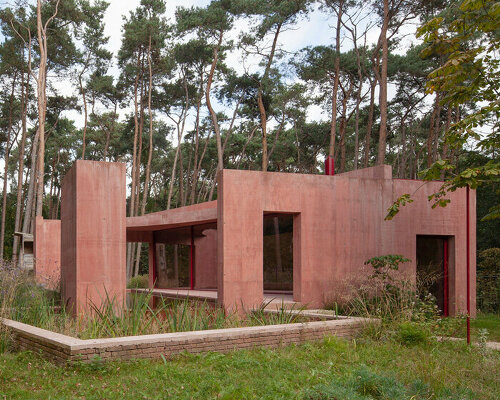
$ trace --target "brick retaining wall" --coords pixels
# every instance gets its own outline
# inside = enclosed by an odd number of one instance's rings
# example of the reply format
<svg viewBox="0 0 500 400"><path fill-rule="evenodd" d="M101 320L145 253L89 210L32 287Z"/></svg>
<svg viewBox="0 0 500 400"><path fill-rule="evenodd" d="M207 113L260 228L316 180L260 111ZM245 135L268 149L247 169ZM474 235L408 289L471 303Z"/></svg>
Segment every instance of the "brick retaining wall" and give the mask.
<svg viewBox="0 0 500 400"><path fill-rule="evenodd" d="M111 338L83 340L59 334L15 321L4 319L2 323L10 328L16 348L20 350L29 350L40 353L47 358L57 363L64 363L74 361L89 362L97 358L105 360L149 358L169 357L182 352L196 353L212 351L221 352L257 347L277 347L294 343L299 344L309 341L321 340L324 336L353 337L364 325L374 321L362 318L343 318L338 320L320 321L302 323L197 331Z"/></svg>

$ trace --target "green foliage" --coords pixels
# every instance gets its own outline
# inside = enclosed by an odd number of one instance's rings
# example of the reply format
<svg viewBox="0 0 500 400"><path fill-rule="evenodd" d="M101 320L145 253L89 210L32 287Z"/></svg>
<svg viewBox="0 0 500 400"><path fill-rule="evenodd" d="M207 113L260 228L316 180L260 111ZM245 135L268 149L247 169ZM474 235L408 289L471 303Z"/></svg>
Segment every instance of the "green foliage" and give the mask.
<svg viewBox="0 0 500 400"><path fill-rule="evenodd" d="M411 194L402 194L387 210L387 214L384 219L385 220L392 220L395 215L399 212L400 207L404 206L413 202L413 200L410 195Z"/></svg>
<svg viewBox="0 0 500 400"><path fill-rule="evenodd" d="M430 332L421 325L411 322L404 322L398 325L397 332L397 338L402 344L409 345L413 345L425 343L429 341L430 337Z"/></svg>
<svg viewBox="0 0 500 400"><path fill-rule="evenodd" d="M391 271L398 271L401 263L404 263L412 261L400 255L395 255L391 254L382 256L374 257L364 262L365 265L371 265L374 269L373 273L372 278L376 279L380 279L387 283L393 280L391 273Z"/></svg>
<svg viewBox="0 0 500 400"><path fill-rule="evenodd" d="M131 289L134 288L142 288L147 289L149 284L149 276L147 275L138 275L138 276L130 278L127 284L127 288Z"/></svg>
<svg viewBox="0 0 500 400"><path fill-rule="evenodd" d="M499 125L500 107L498 96L500 87L499 60L497 54L500 47L500 37L497 32L500 27L500 8L495 0L465 0L460 5L454 18L450 21L442 17L434 18L418 29L418 36L424 38L428 46L422 53L423 57L437 55L445 58L445 63L430 73L426 91L445 93L441 103L454 107L470 103L480 107L462 117L460 121L452 125L447 133L446 141L454 148L460 148L470 141L478 151L491 152L500 147ZM500 165L495 159L483 165L471 167L446 180L440 191L431 197L435 206L444 206L448 203L444 199L447 192L469 185L472 189L487 182L499 182ZM440 173L453 167L449 160L440 160L422 174L425 180L436 179Z"/></svg>
<svg viewBox="0 0 500 400"><path fill-rule="evenodd" d="M436 299L428 292L427 287L430 282L414 282L399 271L400 264L411 261L400 255L385 255L367 260L364 265L371 265L372 269L371 273L365 281L361 282L357 281L347 289L350 293L340 306L348 314L370 317L379 318L386 324L403 321L426 322L436 320L439 312L436 303Z"/></svg>
<svg viewBox="0 0 500 400"><path fill-rule="evenodd" d="M491 312L496 313L500 312L500 248L490 248L479 253L479 261L477 265L477 305L480 310L484 312Z"/></svg>

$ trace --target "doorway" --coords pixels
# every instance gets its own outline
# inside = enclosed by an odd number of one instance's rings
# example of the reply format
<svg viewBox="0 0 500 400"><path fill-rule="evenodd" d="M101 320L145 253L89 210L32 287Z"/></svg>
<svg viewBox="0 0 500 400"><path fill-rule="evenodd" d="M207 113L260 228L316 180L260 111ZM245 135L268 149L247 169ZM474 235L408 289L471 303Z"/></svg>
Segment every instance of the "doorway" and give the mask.
<svg viewBox="0 0 500 400"><path fill-rule="evenodd" d="M276 293L293 294L293 214L265 214L263 222L263 288L266 293Z"/></svg>
<svg viewBox="0 0 500 400"><path fill-rule="evenodd" d="M416 273L417 285L423 294L431 293L436 299L437 305L443 316L449 316L449 241L448 237L442 236L418 235L416 246L416 258L417 262Z"/></svg>

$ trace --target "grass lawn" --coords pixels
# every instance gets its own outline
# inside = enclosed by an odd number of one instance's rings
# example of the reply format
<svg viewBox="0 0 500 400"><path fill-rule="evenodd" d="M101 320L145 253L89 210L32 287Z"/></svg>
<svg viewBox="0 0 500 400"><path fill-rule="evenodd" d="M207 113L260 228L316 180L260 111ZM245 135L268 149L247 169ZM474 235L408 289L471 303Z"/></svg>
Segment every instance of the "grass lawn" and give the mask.
<svg viewBox="0 0 500 400"><path fill-rule="evenodd" d="M467 348L463 343L441 343L431 342L407 347L389 339L376 342L366 338L351 342L329 338L320 343L285 347L277 350L259 349L248 351L238 351L227 354L182 355L170 361L155 361L145 360L129 362L96 363L65 368L55 366L30 353L0 354L0 398L13 399L123 399L296 399L323 400L414 399L474 399L495 400L500 398L500 381L497 374L500 369L500 353L479 348Z"/></svg>
<svg viewBox="0 0 500 400"><path fill-rule="evenodd" d="M492 341L500 342L500 315L490 314L478 314L476 319L471 320L472 334L476 334L481 329L487 329L488 333L487 340Z"/></svg>
<svg viewBox="0 0 500 400"><path fill-rule="evenodd" d="M478 342L481 338L481 330L487 330L486 340L491 341L500 342L500 315L478 313L477 318L471 320L471 335L472 341ZM448 336L460 337L465 338L466 336L466 321L465 317L459 317L457 318L448 318L444 320L445 324L445 330L442 332L436 332L436 334L441 334Z"/></svg>

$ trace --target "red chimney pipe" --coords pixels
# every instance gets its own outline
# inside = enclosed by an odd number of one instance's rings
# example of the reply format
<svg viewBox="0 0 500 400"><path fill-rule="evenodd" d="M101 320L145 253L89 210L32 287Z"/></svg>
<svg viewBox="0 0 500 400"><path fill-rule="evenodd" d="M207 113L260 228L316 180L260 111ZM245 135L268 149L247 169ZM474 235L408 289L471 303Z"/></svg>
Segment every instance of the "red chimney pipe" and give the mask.
<svg viewBox="0 0 500 400"><path fill-rule="evenodd" d="M325 175L331 175L331 176L335 175L335 173L334 158L331 156L327 156L327 157L325 160Z"/></svg>

